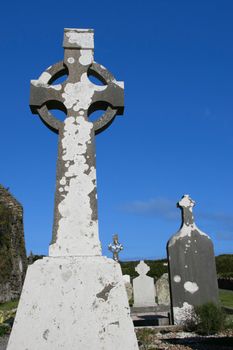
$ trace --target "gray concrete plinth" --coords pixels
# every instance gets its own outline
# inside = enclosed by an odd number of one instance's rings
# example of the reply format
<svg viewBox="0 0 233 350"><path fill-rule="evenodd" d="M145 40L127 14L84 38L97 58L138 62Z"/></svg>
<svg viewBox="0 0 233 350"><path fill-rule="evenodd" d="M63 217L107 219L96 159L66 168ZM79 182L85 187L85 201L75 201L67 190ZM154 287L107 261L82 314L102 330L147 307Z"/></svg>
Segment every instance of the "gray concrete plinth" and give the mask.
<svg viewBox="0 0 233 350"><path fill-rule="evenodd" d="M33 265L29 266L15 321L8 345L7 350L56 350L60 349L67 350L120 350L129 350L139 349L133 327L125 289L119 264L108 258L99 256L100 257L49 257L36 261Z"/></svg>

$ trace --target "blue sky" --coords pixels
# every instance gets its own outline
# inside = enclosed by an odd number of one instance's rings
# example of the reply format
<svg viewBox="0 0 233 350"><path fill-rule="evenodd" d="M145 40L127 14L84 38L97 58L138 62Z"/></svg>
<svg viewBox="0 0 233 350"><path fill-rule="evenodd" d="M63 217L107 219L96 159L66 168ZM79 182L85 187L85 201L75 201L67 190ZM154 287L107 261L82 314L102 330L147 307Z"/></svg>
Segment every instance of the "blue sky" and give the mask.
<svg viewBox="0 0 233 350"><path fill-rule="evenodd" d="M57 148L57 136L48 130L35 115L31 114L29 107L29 83L31 79L37 79L42 71L52 64L63 59L62 39L64 27L91 28L95 29L95 60L109 69L117 79L125 81L125 112L123 117L118 117L109 129L96 137L99 220L100 236L104 254L110 256L107 246L116 231L125 248L121 255L122 259L166 257L166 240L180 228L180 212L175 205L183 194L189 194L196 201L195 214L197 225L213 238L216 254L232 253L233 241L233 23L233 2L229 0L195 0L95 1L82 2L77 0L66 2L40 0L36 1L4 2L1 6L0 24L1 42L1 130L0 145L1 153L0 183L9 188L24 207L25 239L28 253L47 254L52 230Z"/></svg>

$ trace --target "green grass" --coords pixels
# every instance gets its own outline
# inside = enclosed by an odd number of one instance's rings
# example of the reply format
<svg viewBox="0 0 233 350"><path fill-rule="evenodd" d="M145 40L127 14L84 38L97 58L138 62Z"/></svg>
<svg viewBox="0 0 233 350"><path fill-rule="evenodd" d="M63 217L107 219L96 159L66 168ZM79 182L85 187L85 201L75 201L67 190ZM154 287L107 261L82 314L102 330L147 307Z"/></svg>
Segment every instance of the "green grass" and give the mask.
<svg viewBox="0 0 233 350"><path fill-rule="evenodd" d="M10 332L10 330L9 326L4 325L0 325L0 337L1 337Z"/></svg>
<svg viewBox="0 0 233 350"><path fill-rule="evenodd" d="M233 291L227 290L221 290L220 288L219 292L219 296L221 303L223 306L233 308Z"/></svg>
<svg viewBox="0 0 233 350"><path fill-rule="evenodd" d="M0 310L5 311L11 310L17 308L19 300L13 300L15 301L11 301L4 303L0 304Z"/></svg>

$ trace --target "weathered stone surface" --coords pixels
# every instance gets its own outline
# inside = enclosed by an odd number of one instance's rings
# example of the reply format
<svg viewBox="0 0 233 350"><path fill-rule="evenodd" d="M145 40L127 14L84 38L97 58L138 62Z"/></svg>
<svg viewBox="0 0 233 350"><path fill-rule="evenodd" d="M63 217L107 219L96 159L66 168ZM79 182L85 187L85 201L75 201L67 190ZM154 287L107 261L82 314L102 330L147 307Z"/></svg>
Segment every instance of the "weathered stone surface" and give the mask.
<svg viewBox="0 0 233 350"><path fill-rule="evenodd" d="M123 279L125 287L127 294L128 300L129 302L132 298L133 294L133 288L131 283L130 282L130 276L128 275L123 275Z"/></svg>
<svg viewBox="0 0 233 350"><path fill-rule="evenodd" d="M170 304L170 291L169 286L168 273L164 273L156 282L155 286L156 290L158 305L165 305L169 306Z"/></svg>
<svg viewBox="0 0 233 350"><path fill-rule="evenodd" d="M167 245L167 249L169 265L169 276L171 291L171 299L174 324L183 323L187 313L190 314L194 306L203 304L207 302L211 302L218 303L218 291L214 251L212 242L209 236L199 230L194 221L193 212L193 207L195 203L188 195L184 195L178 205L182 212L182 224L180 229L169 241Z"/></svg>
<svg viewBox="0 0 233 350"><path fill-rule="evenodd" d="M0 185L0 302L4 302L18 298L21 292L26 271L27 265L27 260L25 247L23 223L23 209L21 205L10 193L7 189Z"/></svg>
<svg viewBox="0 0 233 350"><path fill-rule="evenodd" d="M98 350L129 350L138 349L137 343L129 310L127 297L119 264L110 259L103 257L62 257L54 258L48 257L37 261L28 268L27 276L20 301L12 334L7 350L54 350L58 349L71 350L83 349Z"/></svg>
<svg viewBox="0 0 233 350"><path fill-rule="evenodd" d="M155 300L155 291L154 280L153 278L146 275L149 272L150 268L144 261L140 261L140 262L136 267L135 269L139 276L133 279L133 283L134 307L141 307L154 306L156 305Z"/></svg>
<svg viewBox="0 0 233 350"><path fill-rule="evenodd" d="M38 114L44 123L52 130L59 134L59 151L58 155L53 238L49 251L50 257L37 261L29 267L22 295L7 350L78 350L138 349L132 321L129 315L129 309L120 266L112 260L102 257L98 231L95 156L95 135L107 128L116 116L123 113L123 83L118 81L102 66L93 61L93 31L81 29L65 29L64 38L65 57L64 61L49 67L38 79L31 82L31 98L30 105L33 113ZM61 109L67 114L63 123L52 116L48 109ZM92 123L88 118L90 113L97 109L107 109L102 117ZM52 85L53 81L68 72L68 79L61 84ZM89 80L88 75L93 75L101 80L105 85L96 85Z"/></svg>
<svg viewBox="0 0 233 350"><path fill-rule="evenodd" d="M130 275L125 274L124 276L123 274L123 279L125 283L130 283Z"/></svg>

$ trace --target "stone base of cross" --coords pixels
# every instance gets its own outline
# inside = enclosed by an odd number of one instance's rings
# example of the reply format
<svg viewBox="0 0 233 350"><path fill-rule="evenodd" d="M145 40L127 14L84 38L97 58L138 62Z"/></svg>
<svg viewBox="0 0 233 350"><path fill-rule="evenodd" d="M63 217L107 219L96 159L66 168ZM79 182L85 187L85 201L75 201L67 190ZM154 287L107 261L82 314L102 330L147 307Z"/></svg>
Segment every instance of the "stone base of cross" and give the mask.
<svg viewBox="0 0 233 350"><path fill-rule="evenodd" d="M12 333L9 341L7 350L55 350L59 349L70 350L84 350L88 349L95 350L136 350L138 347L129 310L128 302L120 265L113 260L105 257L86 257L56 258L46 257L29 266Z"/></svg>
<svg viewBox="0 0 233 350"><path fill-rule="evenodd" d="M53 236L49 251L49 256L37 261L29 266L7 350L125 350L137 350L138 346L132 322L125 288L120 265L116 262L101 255L101 248L98 233L95 156L94 136L111 124L117 114L123 114L123 84L119 82L102 66L93 61L93 30L66 29L64 37L65 56L64 61L50 67L36 80L31 83L31 108L33 113L38 114L45 124L59 135L59 144L56 183L55 208ZM107 110L101 118L93 123L88 120L89 114L98 108ZM64 110L67 116L64 122L58 120L48 111L55 108ZM62 84L52 85L54 79L68 72L68 80ZM103 86L93 84L88 77L91 73L104 82Z"/></svg>

